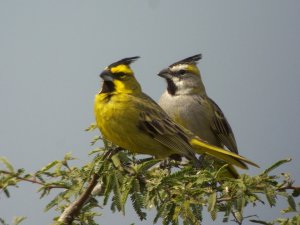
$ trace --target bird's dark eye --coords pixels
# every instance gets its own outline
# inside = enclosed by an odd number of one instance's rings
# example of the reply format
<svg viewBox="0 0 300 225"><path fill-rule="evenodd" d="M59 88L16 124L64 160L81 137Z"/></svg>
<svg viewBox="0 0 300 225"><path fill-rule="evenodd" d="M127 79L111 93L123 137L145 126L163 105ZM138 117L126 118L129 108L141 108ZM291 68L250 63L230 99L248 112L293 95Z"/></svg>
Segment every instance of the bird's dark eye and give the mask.
<svg viewBox="0 0 300 225"><path fill-rule="evenodd" d="M187 72L184 70L179 70L178 73L179 75L183 75Z"/></svg>
<svg viewBox="0 0 300 225"><path fill-rule="evenodd" d="M127 75L126 74L122 72L118 72L120 73L117 73L117 75L119 78L123 78Z"/></svg>

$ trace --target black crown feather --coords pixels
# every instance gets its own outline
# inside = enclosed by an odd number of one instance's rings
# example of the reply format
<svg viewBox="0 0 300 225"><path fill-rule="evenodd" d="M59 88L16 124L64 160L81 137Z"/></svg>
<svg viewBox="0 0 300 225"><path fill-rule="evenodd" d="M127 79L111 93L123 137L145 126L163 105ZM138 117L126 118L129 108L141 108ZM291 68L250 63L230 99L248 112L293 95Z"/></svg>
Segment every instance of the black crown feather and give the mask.
<svg viewBox="0 0 300 225"><path fill-rule="evenodd" d="M135 61L139 58L141 57L139 56L134 56L136 57L132 57L124 58L120 60L109 65L109 67L114 67L120 65L129 65Z"/></svg>
<svg viewBox="0 0 300 225"><path fill-rule="evenodd" d="M179 61L174 63L171 65L169 66L172 67L179 64L196 64L201 58L202 60L202 54L196 54L198 55L194 55Z"/></svg>

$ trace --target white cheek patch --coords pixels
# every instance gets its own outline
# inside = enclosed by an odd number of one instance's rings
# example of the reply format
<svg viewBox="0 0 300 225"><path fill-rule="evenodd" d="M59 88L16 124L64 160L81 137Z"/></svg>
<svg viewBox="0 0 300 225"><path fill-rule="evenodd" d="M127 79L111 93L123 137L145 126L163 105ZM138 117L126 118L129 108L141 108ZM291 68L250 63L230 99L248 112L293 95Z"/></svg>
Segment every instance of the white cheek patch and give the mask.
<svg viewBox="0 0 300 225"><path fill-rule="evenodd" d="M173 77L173 79L172 79L175 85L179 88L183 86L184 85L184 81L178 77Z"/></svg>

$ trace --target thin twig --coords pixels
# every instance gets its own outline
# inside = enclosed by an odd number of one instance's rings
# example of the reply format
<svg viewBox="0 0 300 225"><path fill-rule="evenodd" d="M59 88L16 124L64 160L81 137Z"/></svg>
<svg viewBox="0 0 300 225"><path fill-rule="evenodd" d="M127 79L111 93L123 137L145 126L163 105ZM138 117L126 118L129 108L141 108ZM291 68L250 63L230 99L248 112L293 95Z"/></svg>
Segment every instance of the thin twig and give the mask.
<svg viewBox="0 0 300 225"><path fill-rule="evenodd" d="M43 186L45 186L48 184L46 183L45 183L38 181L35 177L31 179L29 178L27 178L21 177L13 173L6 171L2 171L1 169L0 173L7 174L5 175L10 175L15 178L19 180L28 182L36 184ZM65 186L59 185L50 185L46 187L50 189L53 188L66 188Z"/></svg>
<svg viewBox="0 0 300 225"><path fill-rule="evenodd" d="M300 191L300 186L296 186L288 185L289 186L285 186L277 189L281 191L282 190L296 190Z"/></svg>
<svg viewBox="0 0 300 225"><path fill-rule="evenodd" d="M229 201L230 201L234 199L236 199L236 196L235 198L233 197L225 197L217 199L217 203L220 203L226 201L224 202Z"/></svg>
<svg viewBox="0 0 300 225"><path fill-rule="evenodd" d="M59 222L66 225L71 225L76 216L78 216L80 212L80 211L90 196L92 191L97 184L98 182L99 175L95 174L94 174L87 188L81 195L81 196L66 208L59 218L58 221Z"/></svg>
<svg viewBox="0 0 300 225"><path fill-rule="evenodd" d="M293 190L295 190L300 191L300 186L294 186L291 184L284 186L277 189L277 191ZM217 202L220 203L225 201L225 202L233 200L239 198L236 196L234 197L222 197L217 199ZM259 191L255 192L253 193L262 193Z"/></svg>
<svg viewBox="0 0 300 225"><path fill-rule="evenodd" d="M234 213L237 213L232 210L231 211L232 216L233 214L234 220L233 221L240 225L242 225L242 221L239 221L237 217L236 218L236 214Z"/></svg>

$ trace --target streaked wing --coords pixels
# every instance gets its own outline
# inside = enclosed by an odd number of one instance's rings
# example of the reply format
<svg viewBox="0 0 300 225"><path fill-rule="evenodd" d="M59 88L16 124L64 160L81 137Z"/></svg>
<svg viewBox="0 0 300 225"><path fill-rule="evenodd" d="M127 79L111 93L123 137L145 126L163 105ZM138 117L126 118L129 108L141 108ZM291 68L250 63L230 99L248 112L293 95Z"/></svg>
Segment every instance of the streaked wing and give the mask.
<svg viewBox="0 0 300 225"><path fill-rule="evenodd" d="M186 157L192 160L196 160L193 148L189 145L189 136L184 132L183 128L178 125L170 119L168 115L162 110L158 104L146 95L142 95L143 101L140 102L138 106L142 108L140 115L140 120L138 125L141 131L146 133L154 139L158 141L165 146L169 148L178 154Z"/></svg>
<svg viewBox="0 0 300 225"><path fill-rule="evenodd" d="M211 127L213 131L217 136L221 143L226 146L229 150L237 154L238 154L238 151L236 141L232 130L226 118L221 110L215 102L211 99L207 97L207 99L211 104L213 108L214 114L211 121Z"/></svg>

